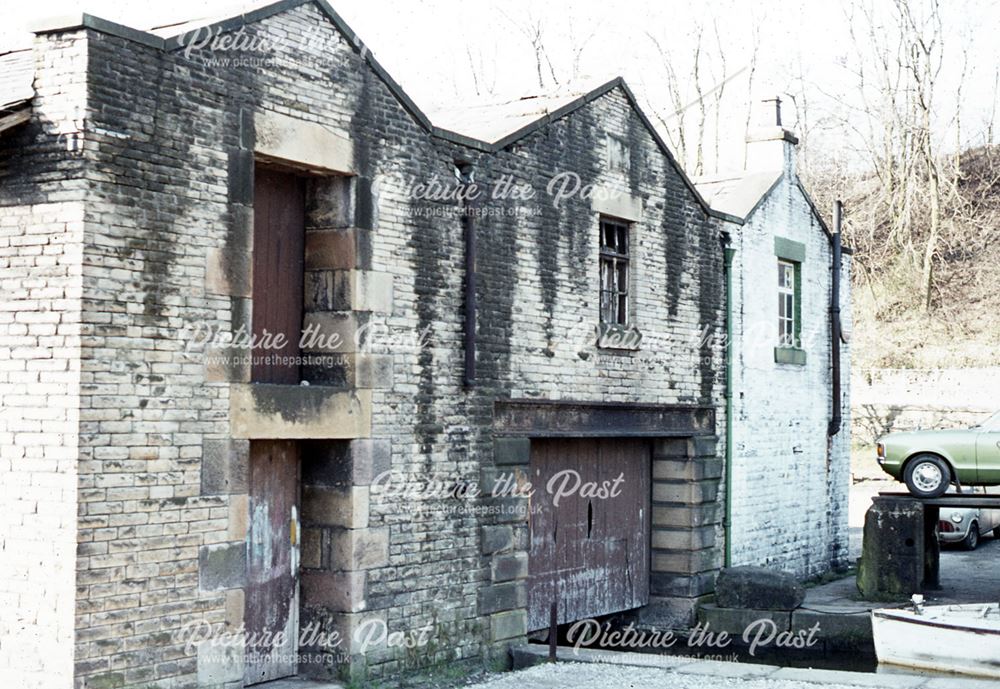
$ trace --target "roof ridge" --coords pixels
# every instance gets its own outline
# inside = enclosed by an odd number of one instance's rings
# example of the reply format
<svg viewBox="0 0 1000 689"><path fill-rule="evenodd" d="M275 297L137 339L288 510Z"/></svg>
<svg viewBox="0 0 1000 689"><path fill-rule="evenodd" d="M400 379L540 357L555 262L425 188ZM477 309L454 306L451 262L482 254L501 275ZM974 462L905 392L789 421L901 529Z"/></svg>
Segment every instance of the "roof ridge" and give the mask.
<svg viewBox="0 0 1000 689"><path fill-rule="evenodd" d="M425 113L381 65L368 47L326 0L280 0L272 3L222 19L201 27L220 32L234 30L245 25L306 4L315 4L386 86L404 109L432 136L461 145L487 152L496 152L554 121L570 114L616 88L621 88L633 110L706 215L741 224L743 219L714 209L706 202L638 103L634 95L620 75L586 92L560 108L545 113L506 137L494 142L481 141L434 125ZM78 28L85 28L131 40L152 48L170 52L181 48L187 31L168 38L83 13L37 25L31 29L36 33L49 33Z"/></svg>

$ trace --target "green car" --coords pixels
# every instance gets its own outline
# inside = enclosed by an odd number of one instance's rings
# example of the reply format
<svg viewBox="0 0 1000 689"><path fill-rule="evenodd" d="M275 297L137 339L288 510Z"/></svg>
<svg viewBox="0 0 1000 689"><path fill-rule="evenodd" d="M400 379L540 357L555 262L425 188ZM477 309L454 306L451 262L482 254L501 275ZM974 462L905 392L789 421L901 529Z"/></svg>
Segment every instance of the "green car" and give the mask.
<svg viewBox="0 0 1000 689"><path fill-rule="evenodd" d="M877 445L878 461L883 470L898 480L903 481L912 495L927 498L939 497L946 492L950 484L990 486L1000 485L1000 411L981 424L973 428L935 431L921 431L892 433L879 439Z"/></svg>

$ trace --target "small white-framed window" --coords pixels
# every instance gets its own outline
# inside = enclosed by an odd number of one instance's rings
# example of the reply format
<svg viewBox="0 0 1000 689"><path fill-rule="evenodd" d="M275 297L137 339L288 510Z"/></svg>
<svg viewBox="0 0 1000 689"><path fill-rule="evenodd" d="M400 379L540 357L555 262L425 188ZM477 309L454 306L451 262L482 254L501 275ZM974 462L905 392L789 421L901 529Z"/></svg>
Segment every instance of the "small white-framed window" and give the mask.
<svg viewBox="0 0 1000 689"><path fill-rule="evenodd" d="M786 347L798 347L797 336L797 302L798 296L796 288L796 263L784 260L778 260L778 324L779 346Z"/></svg>

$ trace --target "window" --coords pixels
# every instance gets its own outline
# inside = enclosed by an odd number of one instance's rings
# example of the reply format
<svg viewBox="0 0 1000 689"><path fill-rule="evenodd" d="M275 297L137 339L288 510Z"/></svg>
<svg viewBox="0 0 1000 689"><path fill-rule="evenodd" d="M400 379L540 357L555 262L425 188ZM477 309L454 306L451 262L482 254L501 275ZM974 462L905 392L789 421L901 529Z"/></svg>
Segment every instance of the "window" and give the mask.
<svg viewBox="0 0 1000 689"><path fill-rule="evenodd" d="M623 222L609 219L600 218L600 323L623 325L628 324L629 296L629 225Z"/></svg>
<svg viewBox="0 0 1000 689"><path fill-rule="evenodd" d="M796 287L796 265L790 261L778 260L778 324L779 346L788 347L798 347L797 326L797 315L798 297Z"/></svg>

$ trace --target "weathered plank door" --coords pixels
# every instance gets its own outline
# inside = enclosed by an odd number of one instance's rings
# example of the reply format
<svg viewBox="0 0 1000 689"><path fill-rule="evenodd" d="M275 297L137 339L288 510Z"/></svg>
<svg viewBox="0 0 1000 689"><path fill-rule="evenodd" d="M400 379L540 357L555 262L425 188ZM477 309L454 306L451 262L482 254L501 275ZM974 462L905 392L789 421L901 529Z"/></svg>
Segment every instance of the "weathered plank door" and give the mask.
<svg viewBox="0 0 1000 689"><path fill-rule="evenodd" d="M299 453L296 441L276 440L264 440L251 442L250 459L250 519L247 548L248 575L245 596L245 624L247 640L244 683L248 685L294 675L297 671L299 530L298 502L299 492Z"/></svg>
<svg viewBox="0 0 1000 689"><path fill-rule="evenodd" d="M559 624L639 607L648 603L650 558L650 449L646 441L627 439L559 439L532 441L530 470L533 493L530 499L530 537L528 603L529 630L543 629L550 625L550 606L554 601L558 603ZM616 498L586 497L584 486L610 486L619 475L624 475ZM579 478L578 490L555 499L561 485L567 492Z"/></svg>
<svg viewBox="0 0 1000 689"><path fill-rule="evenodd" d="M255 342L262 342L266 335L273 337L280 333L286 339L283 347L254 348L251 370L252 382L295 384L300 383L299 344L301 337L303 308L305 196L303 178L258 166L255 170L254 199L254 224L252 294L252 328Z"/></svg>

